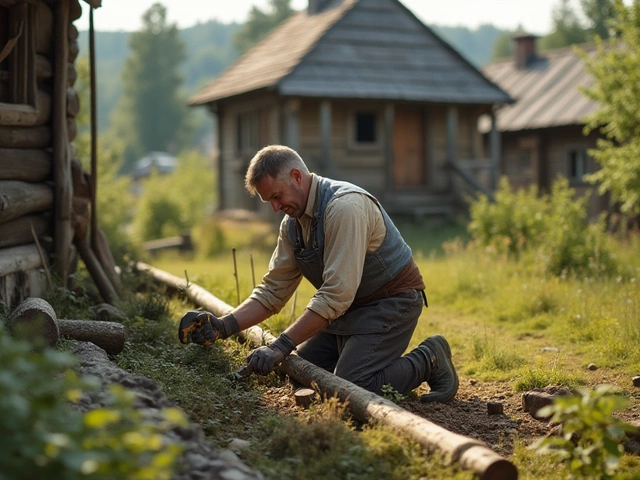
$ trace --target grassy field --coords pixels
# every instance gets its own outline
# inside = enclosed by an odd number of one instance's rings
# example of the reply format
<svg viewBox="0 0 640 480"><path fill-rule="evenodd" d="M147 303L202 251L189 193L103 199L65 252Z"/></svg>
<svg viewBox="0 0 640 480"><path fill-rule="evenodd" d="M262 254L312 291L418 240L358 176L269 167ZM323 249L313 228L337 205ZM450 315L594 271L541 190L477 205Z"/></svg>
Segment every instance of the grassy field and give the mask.
<svg viewBox="0 0 640 480"><path fill-rule="evenodd" d="M466 247L466 230L456 226L399 225L411 246L427 286L429 308L424 310L409 348L435 333L442 333L449 339L462 380L473 378L483 382L497 382L516 392L552 385L575 387L606 382L615 384L631 399L631 406L637 413L639 395L630 388L631 378L640 373L640 254L640 242L637 237L617 244L616 255L625 269L616 278L559 278L542 273L533 261L516 261ZM378 478L405 479L436 478L470 478L469 473L443 466L440 457L425 456L421 449L380 428L359 427L346 423L338 405L324 404L310 413L286 415L284 421L273 393L285 388L276 375L252 380L250 389L233 390L219 377L204 374L212 363L224 373L241 363L248 347L229 341L205 353L167 341L159 358L157 350L128 352L121 361L124 366L158 379L169 396L177 400L221 447L230 437L250 438L255 446L243 459L271 478L333 478L366 479L374 469ZM252 244L246 248L241 237L236 236L233 245L213 258L167 255L147 261L156 267L195 282L233 306L246 297L267 268L271 250ZM568 478L569 470L520 449L512 458L523 478ZM276 335L304 310L314 288L304 281L294 300L264 326ZM636 478L640 464L635 457L624 456L621 478ZM183 365L192 365L199 384L189 384L188 395L183 385L169 379L176 377L186 382ZM169 316L176 320L190 304L174 299L169 306ZM225 412L224 423L207 399ZM596 372L587 368L590 363L598 367Z"/></svg>

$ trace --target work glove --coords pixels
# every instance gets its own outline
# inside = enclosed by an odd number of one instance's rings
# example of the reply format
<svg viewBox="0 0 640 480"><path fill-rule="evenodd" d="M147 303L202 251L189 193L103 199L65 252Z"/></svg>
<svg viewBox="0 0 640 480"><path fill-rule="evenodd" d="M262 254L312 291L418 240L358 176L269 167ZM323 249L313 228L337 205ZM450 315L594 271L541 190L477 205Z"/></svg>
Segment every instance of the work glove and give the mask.
<svg viewBox="0 0 640 480"><path fill-rule="evenodd" d="M188 311L182 318L180 322L179 333L179 338L182 343L194 343L207 346L212 344L219 339L225 339L234 334L239 332L239 325L234 315L230 313L224 316L219 318L209 312L203 311Z"/></svg>
<svg viewBox="0 0 640 480"><path fill-rule="evenodd" d="M273 371L296 347L295 342L286 333L282 333L273 343L267 346L263 346L256 349L247 357L247 362L253 371L262 375L267 375Z"/></svg>

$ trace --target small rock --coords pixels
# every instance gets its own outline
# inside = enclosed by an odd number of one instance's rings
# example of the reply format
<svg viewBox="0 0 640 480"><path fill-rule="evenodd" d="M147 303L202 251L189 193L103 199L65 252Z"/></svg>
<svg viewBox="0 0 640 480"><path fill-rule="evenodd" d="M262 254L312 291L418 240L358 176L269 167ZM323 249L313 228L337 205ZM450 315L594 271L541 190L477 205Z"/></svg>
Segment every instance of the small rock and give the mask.
<svg viewBox="0 0 640 480"><path fill-rule="evenodd" d="M588 370L593 371L597 370L599 368L593 363L589 363L587 367Z"/></svg>
<svg viewBox="0 0 640 480"><path fill-rule="evenodd" d="M477 380L473 379L470 379L469 382L471 386L475 386L477 384Z"/></svg>
<svg viewBox="0 0 640 480"><path fill-rule="evenodd" d="M228 448L235 451L240 451L250 446L250 442L249 441L237 438L233 438L228 444Z"/></svg>
<svg viewBox="0 0 640 480"><path fill-rule="evenodd" d="M632 378L633 386L635 387L640 387L640 376L636 376Z"/></svg>

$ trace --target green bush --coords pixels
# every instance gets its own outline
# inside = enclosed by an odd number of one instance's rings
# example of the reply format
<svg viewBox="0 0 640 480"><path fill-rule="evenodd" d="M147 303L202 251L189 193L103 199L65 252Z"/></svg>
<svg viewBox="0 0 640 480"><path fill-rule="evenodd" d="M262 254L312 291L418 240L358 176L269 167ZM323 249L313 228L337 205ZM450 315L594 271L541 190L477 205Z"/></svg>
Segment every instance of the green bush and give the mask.
<svg viewBox="0 0 640 480"><path fill-rule="evenodd" d="M542 438L531 446L540 453L549 454L565 462L574 478L612 478L619 467L624 450L621 443L627 433L637 430L613 416L614 410L623 409L627 403L624 398L616 394L611 386L604 385L592 390L585 388L579 389L581 395L573 396L561 396L556 398L553 405L545 407L538 412L541 416L551 415L551 422L560 423L561 435Z"/></svg>
<svg viewBox="0 0 640 480"><path fill-rule="evenodd" d="M514 192L505 177L501 180L495 203L491 203L485 196L471 204L471 220L469 228L474 244L494 252L520 258L525 251L533 253L532 258L548 273L559 276L570 274L581 277L595 275L612 275L617 273L617 264L609 246L604 218L591 224L588 220L586 207L587 197L576 198L575 190L569 187L567 178L560 177L553 183L551 195L539 195L535 187Z"/></svg>
<svg viewBox="0 0 640 480"><path fill-rule="evenodd" d="M79 400L83 389L92 387L90 380L78 378L73 369L76 359L71 354L50 349L35 352L28 343L11 338L0 325L0 430L2 434L0 453L0 479L15 479L53 478L57 480L94 479L170 479L174 461L181 452L181 446L167 442L163 434L177 424L185 425L186 419L178 409L163 410L165 421L160 425L147 422L140 412L133 407L134 394L118 386L112 388L109 404L105 407L82 414L73 408L70 403Z"/></svg>

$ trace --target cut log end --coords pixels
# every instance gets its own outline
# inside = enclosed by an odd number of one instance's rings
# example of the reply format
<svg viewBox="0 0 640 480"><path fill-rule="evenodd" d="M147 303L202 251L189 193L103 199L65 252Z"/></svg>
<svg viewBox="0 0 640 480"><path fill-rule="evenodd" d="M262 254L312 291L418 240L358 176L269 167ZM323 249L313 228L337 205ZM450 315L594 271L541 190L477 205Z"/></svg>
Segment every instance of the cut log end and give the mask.
<svg viewBox="0 0 640 480"><path fill-rule="evenodd" d="M504 412L503 403L499 402L488 402L487 405L487 409L488 415L492 415L503 414Z"/></svg>
<svg viewBox="0 0 640 480"><path fill-rule="evenodd" d="M313 389L309 388L302 387L297 389L294 393L295 403L299 406L305 409L309 408L314 401L317 397L316 393Z"/></svg>
<svg viewBox="0 0 640 480"><path fill-rule="evenodd" d="M60 335L56 316L55 312L49 303L42 299L33 297L29 297L22 302L10 315L7 322L9 328L15 337L29 340L35 346L56 346Z"/></svg>

